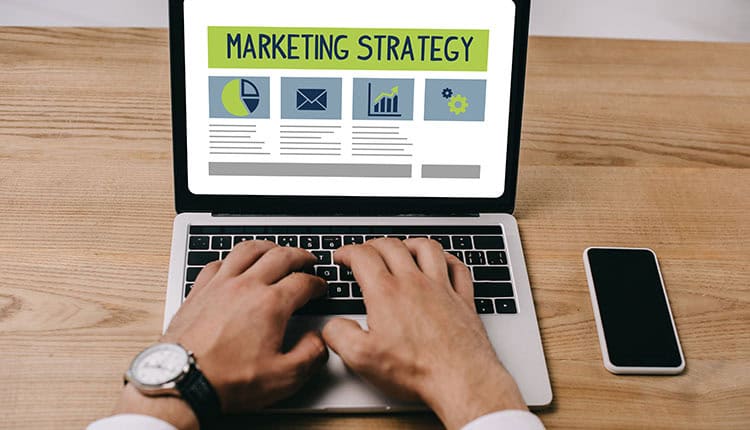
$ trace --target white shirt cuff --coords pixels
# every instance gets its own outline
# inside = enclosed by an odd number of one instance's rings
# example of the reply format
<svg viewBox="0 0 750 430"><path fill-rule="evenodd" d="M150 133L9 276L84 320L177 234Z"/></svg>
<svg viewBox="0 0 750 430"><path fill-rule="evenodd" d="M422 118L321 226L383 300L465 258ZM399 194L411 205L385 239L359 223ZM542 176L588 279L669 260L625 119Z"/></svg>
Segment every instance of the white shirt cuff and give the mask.
<svg viewBox="0 0 750 430"><path fill-rule="evenodd" d="M544 425L538 417L530 412L519 410L505 410L488 414L480 417L472 421L463 427L462 430L495 430L502 429L525 430L544 430Z"/></svg>
<svg viewBox="0 0 750 430"><path fill-rule="evenodd" d="M533 414L527 411L515 410L506 410L485 415L476 419L464 426L462 430L495 430L503 428L518 430L545 430L541 420ZM89 425L86 430L129 430L135 428L143 430L177 430L173 425L150 416L131 414L121 414L99 420Z"/></svg>
<svg viewBox="0 0 750 430"><path fill-rule="evenodd" d="M177 430L177 428L166 422L151 416L132 414L119 414L93 422L87 428L87 430L130 430L134 429L145 430Z"/></svg>

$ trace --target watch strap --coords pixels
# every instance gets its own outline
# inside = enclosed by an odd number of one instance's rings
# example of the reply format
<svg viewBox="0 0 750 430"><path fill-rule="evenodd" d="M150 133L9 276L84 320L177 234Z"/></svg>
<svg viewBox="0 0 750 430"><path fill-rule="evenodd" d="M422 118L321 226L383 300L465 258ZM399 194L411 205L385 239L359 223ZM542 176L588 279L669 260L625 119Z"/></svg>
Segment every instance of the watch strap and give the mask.
<svg viewBox="0 0 750 430"><path fill-rule="evenodd" d="M201 429L209 429L221 415L221 409L220 400L214 388L196 365L193 365L183 379L177 382L176 386L181 396L191 407L197 418Z"/></svg>

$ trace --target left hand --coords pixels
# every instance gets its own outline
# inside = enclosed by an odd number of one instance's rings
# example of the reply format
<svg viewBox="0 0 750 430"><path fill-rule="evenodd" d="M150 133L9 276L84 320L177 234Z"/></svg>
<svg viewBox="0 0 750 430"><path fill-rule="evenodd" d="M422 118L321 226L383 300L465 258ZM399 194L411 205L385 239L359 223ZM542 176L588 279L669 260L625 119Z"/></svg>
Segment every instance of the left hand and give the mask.
<svg viewBox="0 0 750 430"><path fill-rule="evenodd" d="M318 333L308 332L288 353L281 350L286 326L293 312L314 297L325 294L326 283L322 278L298 272L314 264L317 258L303 249L280 247L268 241L247 241L237 245L225 260L211 263L201 271L188 298L174 317L162 341L179 343L193 352L199 366L218 393L224 413L238 413L258 410L289 396L298 390L310 376L325 364L328 357L327 348Z"/></svg>

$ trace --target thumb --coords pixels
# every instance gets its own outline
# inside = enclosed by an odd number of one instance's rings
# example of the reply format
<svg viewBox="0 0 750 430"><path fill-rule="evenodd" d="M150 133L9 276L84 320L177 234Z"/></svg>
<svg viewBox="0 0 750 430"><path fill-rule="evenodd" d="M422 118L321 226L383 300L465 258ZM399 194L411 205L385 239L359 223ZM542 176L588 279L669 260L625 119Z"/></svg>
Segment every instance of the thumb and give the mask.
<svg viewBox="0 0 750 430"><path fill-rule="evenodd" d="M311 331L302 336L291 350L281 356L279 364L281 368L291 370L291 374L295 376L295 380L292 385L300 386L327 361L328 355L328 351L324 343L319 334Z"/></svg>
<svg viewBox="0 0 750 430"><path fill-rule="evenodd" d="M369 340L368 333L363 330L356 321L344 318L336 318L329 321L324 327L322 331L323 339L330 348L339 355L346 365L355 370L359 370L363 367L368 356L368 349L367 344Z"/></svg>

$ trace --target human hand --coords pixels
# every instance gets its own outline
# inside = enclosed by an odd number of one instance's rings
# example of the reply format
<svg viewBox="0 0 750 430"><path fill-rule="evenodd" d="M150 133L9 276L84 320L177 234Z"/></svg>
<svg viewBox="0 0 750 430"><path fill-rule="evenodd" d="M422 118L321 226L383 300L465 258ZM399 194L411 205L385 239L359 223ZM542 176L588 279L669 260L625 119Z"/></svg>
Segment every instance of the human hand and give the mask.
<svg viewBox="0 0 750 430"><path fill-rule="evenodd" d="M314 297L325 293L326 283L320 277L298 272L313 265L317 258L303 249L279 247L268 241L247 241L237 245L225 260L211 263L200 272L190 294L173 319L161 341L177 342L193 352L200 368L216 390L224 413L237 413L257 410L289 396L301 387L308 378L327 361L327 348L318 334L309 331L288 353L281 350L286 326L293 312Z"/></svg>
<svg viewBox="0 0 750 430"><path fill-rule="evenodd" d="M433 409L449 429L457 429L482 415L504 409L527 409L515 382L497 358L475 309L472 278L468 268L454 256L447 254L437 242L419 238L402 241L395 239L375 239L361 245L346 246L336 251L334 258L337 263L350 267L361 287L367 311L368 331L362 330L356 322L341 318L331 320L323 329L323 338L349 367L390 395L406 400L420 399Z"/></svg>

